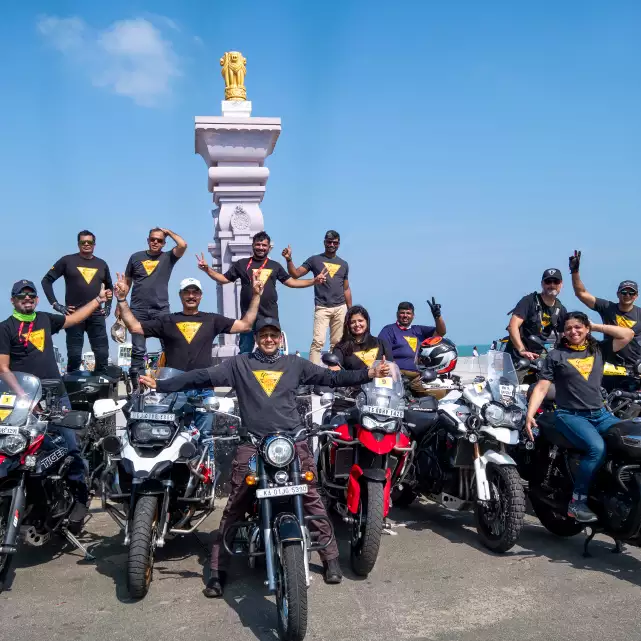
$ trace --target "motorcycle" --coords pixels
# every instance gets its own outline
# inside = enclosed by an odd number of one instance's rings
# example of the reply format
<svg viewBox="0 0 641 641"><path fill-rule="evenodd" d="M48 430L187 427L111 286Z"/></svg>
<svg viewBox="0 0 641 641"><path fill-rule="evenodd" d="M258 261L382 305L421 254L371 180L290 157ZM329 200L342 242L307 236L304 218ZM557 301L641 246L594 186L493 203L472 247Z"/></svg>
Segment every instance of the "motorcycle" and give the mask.
<svg viewBox="0 0 641 641"><path fill-rule="evenodd" d="M196 412L207 412L207 399L188 398L184 392L166 394L140 389L133 392L127 418L127 428L121 436L108 436L101 441L107 460L101 479L102 507L124 531L125 543L128 547L127 582L129 593L134 598L144 598L152 581L155 549L164 547L167 541L176 535L193 533L213 511L216 485L219 474L215 464L214 447L215 442L239 440L235 435L201 438L193 423ZM183 372L170 368L160 368L156 380L171 378Z"/></svg>
<svg viewBox="0 0 641 641"><path fill-rule="evenodd" d="M433 397L426 397L405 411L404 423L412 437L412 449L409 460L391 498L396 506L409 505L419 493L447 509L458 511L473 509L478 533L483 544L494 552L505 553L516 543L522 528L525 511L524 489L514 460L505 449L521 443L520 431L524 424L526 405L510 355L504 352L488 351L486 377L478 376L474 382L451 392L438 403Z"/></svg>
<svg viewBox="0 0 641 641"><path fill-rule="evenodd" d="M405 407L403 382L398 365L390 363L390 376L383 378L376 378L362 387L355 399L337 394L327 396L334 401L333 413L327 413L322 422L332 424L334 433L327 434L321 444L318 460L319 481L329 508L337 511L346 523L351 526L350 557L352 570L359 576L366 576L372 571L378 555L383 531L388 526L387 518L391 504L390 497L391 489L403 473L412 448L407 434L401 430ZM338 359L332 354L324 354L322 358L326 365L338 365ZM338 409L346 404L348 408L345 412Z"/></svg>
<svg viewBox="0 0 641 641"><path fill-rule="evenodd" d="M252 569L258 556L265 559L268 591L276 596L279 637L285 641L302 641L306 634L308 605L307 590L310 584L309 558L312 551L324 550L333 541L333 533L328 541L321 543L309 533L308 525L311 521L325 520L331 526L330 518L321 515L315 516L304 514L302 495L307 494L310 483L315 479L312 471L302 472L295 444L328 433L327 426L302 427L295 435L278 432L260 437L248 432L248 439L257 450L249 462L249 472L245 479L246 484L255 488L255 500L248 520L231 524L225 531L223 543L229 555L249 556L249 564ZM209 399L215 412L234 416L217 409L218 398ZM327 394L321 401L323 410L331 400Z"/></svg>
<svg viewBox="0 0 641 641"><path fill-rule="evenodd" d="M57 426L79 431L87 426L89 416L87 412L62 410L59 399L66 393L60 380L40 380L36 377L20 372L12 372L24 394L19 394L4 379L0 378L0 589L1 592L18 546L19 537L28 546L42 547L55 535L61 535L84 554L87 561L94 558L69 529L68 518L76 502L72 485L65 477L74 458L69 455L65 439L57 432Z"/></svg>

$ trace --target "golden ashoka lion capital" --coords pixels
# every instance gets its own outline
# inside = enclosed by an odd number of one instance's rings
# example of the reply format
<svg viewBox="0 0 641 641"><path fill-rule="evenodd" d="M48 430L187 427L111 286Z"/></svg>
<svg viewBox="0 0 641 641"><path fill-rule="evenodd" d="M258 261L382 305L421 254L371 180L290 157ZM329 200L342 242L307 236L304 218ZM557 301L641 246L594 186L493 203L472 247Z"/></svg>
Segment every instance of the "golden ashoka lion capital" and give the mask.
<svg viewBox="0 0 641 641"><path fill-rule="evenodd" d="M246 60L240 52L233 51L226 52L220 60L220 64L222 68L221 73L225 81L225 100L246 100L246 89L244 85L244 81L246 73Z"/></svg>

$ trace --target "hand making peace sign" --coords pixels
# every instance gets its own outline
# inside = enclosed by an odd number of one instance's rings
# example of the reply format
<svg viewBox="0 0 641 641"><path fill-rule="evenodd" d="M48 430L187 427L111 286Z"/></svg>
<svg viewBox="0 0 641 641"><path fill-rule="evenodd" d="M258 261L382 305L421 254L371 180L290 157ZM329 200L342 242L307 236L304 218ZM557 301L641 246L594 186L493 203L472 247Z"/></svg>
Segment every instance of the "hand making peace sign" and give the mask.
<svg viewBox="0 0 641 641"><path fill-rule="evenodd" d="M328 270L327 268L324 268L322 272L317 275L314 279L314 284L316 285L320 285L325 284L327 280Z"/></svg>
<svg viewBox="0 0 641 641"><path fill-rule="evenodd" d="M264 288L264 283L262 282L261 275L262 269L257 269L252 271L252 288L254 295L261 296L263 292Z"/></svg>
<svg viewBox="0 0 641 641"><path fill-rule="evenodd" d="M120 300L124 300L127 296L129 291L129 286L126 280L124 273L116 273L117 280L114 286L114 290L116 294L116 298Z"/></svg>

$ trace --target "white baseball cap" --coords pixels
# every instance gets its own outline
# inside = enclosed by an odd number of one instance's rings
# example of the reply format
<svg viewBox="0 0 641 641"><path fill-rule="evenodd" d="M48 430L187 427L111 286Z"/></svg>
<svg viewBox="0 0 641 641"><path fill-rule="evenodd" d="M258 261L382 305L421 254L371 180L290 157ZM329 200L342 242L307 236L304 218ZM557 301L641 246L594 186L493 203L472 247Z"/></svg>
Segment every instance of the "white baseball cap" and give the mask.
<svg viewBox="0 0 641 641"><path fill-rule="evenodd" d="M182 291L189 287L197 287L202 292L202 286L200 281L194 278L185 278L180 283L180 287L179 291Z"/></svg>

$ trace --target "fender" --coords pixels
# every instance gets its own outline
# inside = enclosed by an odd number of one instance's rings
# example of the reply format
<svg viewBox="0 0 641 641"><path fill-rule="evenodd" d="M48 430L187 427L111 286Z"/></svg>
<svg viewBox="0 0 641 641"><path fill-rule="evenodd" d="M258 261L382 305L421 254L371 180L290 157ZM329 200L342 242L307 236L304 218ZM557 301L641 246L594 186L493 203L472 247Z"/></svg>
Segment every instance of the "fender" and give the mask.
<svg viewBox="0 0 641 641"><path fill-rule="evenodd" d="M351 469L349 479L348 477L347 498L346 503L348 511L353 514L357 514L360 501L360 493L361 491L359 479L363 475L363 471L358 465L354 464Z"/></svg>
<svg viewBox="0 0 641 641"><path fill-rule="evenodd" d="M126 433L121 436L122 447L121 458L124 467L125 458L129 463L134 472L145 472L149 475L158 464L164 462L173 463L180 458L180 449L184 443L191 441L191 438L186 431L181 431L168 446L158 450L156 456L152 457L142 457L138 455L134 447L130 442Z"/></svg>
<svg viewBox="0 0 641 641"><path fill-rule="evenodd" d="M294 515L289 513L280 513L274 520L272 527L275 539L278 545L287 542L301 542L304 540L302 527Z"/></svg>
<svg viewBox="0 0 641 641"><path fill-rule="evenodd" d="M518 431L504 427L495 427L485 426L480 429L480 432L484 432L496 440L503 443L511 445L517 445L519 441Z"/></svg>
<svg viewBox="0 0 641 641"><path fill-rule="evenodd" d="M492 450L488 450L473 461L474 465L477 488L477 498L481 501L488 501L492 498L486 472L486 468L489 463L500 465L511 465L516 466L515 462L510 456L505 453Z"/></svg>
<svg viewBox="0 0 641 641"><path fill-rule="evenodd" d="M384 489L384 507L383 516L387 517L390 508L391 500L391 485L392 487L391 478L391 469L387 467L386 472L386 481Z"/></svg>
<svg viewBox="0 0 641 641"><path fill-rule="evenodd" d="M484 467L489 463L493 463L497 465L511 465L516 466L516 463L512 457L507 454L503 452L497 452L490 449L481 455L480 459Z"/></svg>
<svg viewBox="0 0 641 641"><path fill-rule="evenodd" d="M388 472L390 472L389 467L387 470L380 468L367 468L362 470L362 474L366 479L378 482L387 482L388 476L389 476Z"/></svg>
<svg viewBox="0 0 641 641"><path fill-rule="evenodd" d="M397 433L385 434L380 441L375 438L374 433L367 430L359 426L357 434L357 437L361 444L369 450L376 454L382 455L391 452L396 447L397 439Z"/></svg>

